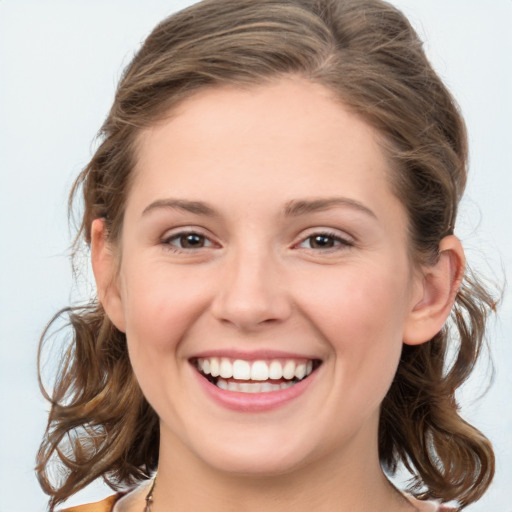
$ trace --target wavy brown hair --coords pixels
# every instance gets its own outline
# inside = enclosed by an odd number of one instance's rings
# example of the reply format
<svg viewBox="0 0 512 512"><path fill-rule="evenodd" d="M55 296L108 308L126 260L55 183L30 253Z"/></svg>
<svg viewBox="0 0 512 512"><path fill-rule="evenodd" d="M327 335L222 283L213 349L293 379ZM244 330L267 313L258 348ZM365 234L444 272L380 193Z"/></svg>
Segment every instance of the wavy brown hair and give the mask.
<svg viewBox="0 0 512 512"><path fill-rule="evenodd" d="M284 76L299 76L328 88L347 106L379 131L394 171L390 178L395 192L408 211L411 255L418 264L436 261L440 239L453 232L458 204L465 186L467 166L466 128L455 102L427 60L419 38L403 14L383 0L206 0L166 19L156 27L124 72L112 108L100 132L101 145L75 183L70 199L70 208L76 197L82 197L84 209L74 246L90 241L92 220L102 217L106 222L110 244L119 243L126 199L137 154L137 142L140 131L164 118L175 106L201 89L226 85L248 87ZM124 334L115 328L97 300L82 307L67 308L72 339L61 356L61 365L51 395L42 389L51 404L48 426L37 457L37 472L43 489L51 496L49 510L100 476L113 488L126 487L147 477L158 465L159 423L156 415L142 395L131 368ZM487 314L496 305L482 284L467 271L447 326L428 343L404 347L396 376L382 406L379 435L379 450L382 466L392 473L403 463L415 476L410 490L423 499L457 500L462 508L478 499L488 487L494 474L494 454L488 439L459 416L455 392L471 373L482 347ZM58 479L51 476L54 461L60 470ZM44 332L40 349L52 336Z"/></svg>

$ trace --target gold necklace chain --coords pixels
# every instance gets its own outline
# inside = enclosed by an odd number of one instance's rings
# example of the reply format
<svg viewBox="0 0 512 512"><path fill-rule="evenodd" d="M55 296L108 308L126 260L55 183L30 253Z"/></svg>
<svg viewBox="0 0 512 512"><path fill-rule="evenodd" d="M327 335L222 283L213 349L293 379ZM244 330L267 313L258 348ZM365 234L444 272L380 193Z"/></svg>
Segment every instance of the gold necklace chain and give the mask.
<svg viewBox="0 0 512 512"><path fill-rule="evenodd" d="M145 499L146 503L145 507L143 512L151 512L153 500L153 493L155 488L156 482L156 475L153 480L153 482L149 491Z"/></svg>
<svg viewBox="0 0 512 512"><path fill-rule="evenodd" d="M156 484L156 475L153 480L153 482L148 493L145 498L145 502L146 502L143 512L151 512L152 508L153 500L153 495ZM407 495L406 495L392 484L391 484L394 489L401 495L407 499ZM460 509L454 509L453 508L454 512L456 512Z"/></svg>

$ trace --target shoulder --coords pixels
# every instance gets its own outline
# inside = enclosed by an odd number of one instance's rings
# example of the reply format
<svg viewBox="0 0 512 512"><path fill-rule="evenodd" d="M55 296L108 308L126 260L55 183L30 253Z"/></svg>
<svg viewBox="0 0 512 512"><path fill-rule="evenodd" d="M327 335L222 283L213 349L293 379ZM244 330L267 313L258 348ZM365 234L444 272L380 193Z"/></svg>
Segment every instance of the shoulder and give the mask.
<svg viewBox="0 0 512 512"><path fill-rule="evenodd" d="M98 502L73 507L62 510L61 512L112 512L113 507L116 502L123 494L116 494Z"/></svg>

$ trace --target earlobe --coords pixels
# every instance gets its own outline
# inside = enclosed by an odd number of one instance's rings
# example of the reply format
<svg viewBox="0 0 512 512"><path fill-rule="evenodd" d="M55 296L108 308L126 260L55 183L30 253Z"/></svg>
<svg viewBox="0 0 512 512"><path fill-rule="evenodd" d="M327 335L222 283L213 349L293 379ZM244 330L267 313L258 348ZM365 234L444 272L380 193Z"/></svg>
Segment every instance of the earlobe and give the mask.
<svg viewBox="0 0 512 512"><path fill-rule="evenodd" d="M428 341L434 337L442 328L449 316L464 275L465 261L464 252L461 244L457 237L450 235L442 239L439 248L439 257L434 264L423 268L422 277L419 287L419 292L415 297L405 325L403 339L404 343L411 345L417 345Z"/></svg>
<svg viewBox="0 0 512 512"><path fill-rule="evenodd" d="M125 328L124 311L119 286L117 259L107 239L107 233L104 219L95 219L92 224L91 229L91 258L92 266L97 288L98 298L109 318L120 331L125 332Z"/></svg>

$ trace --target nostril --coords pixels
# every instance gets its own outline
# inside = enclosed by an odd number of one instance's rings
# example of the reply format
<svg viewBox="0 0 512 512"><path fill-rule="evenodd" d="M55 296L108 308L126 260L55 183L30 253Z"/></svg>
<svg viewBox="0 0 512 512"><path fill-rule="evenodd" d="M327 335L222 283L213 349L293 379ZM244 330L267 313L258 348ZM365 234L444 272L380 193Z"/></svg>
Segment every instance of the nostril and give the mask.
<svg viewBox="0 0 512 512"><path fill-rule="evenodd" d="M267 297L262 294L258 296L244 296L231 290L227 296L219 298L211 308L215 317L224 324L230 324L242 330L253 330L258 329L264 326L270 326L278 324L288 319L291 313L291 307L287 302L285 297L272 296Z"/></svg>
<svg viewBox="0 0 512 512"><path fill-rule="evenodd" d="M263 326L269 326L277 324L286 319L290 315L282 308L278 309L271 304L261 305L239 304L232 306L226 305L222 308L218 308L213 312L217 319L224 324L231 325L243 330L252 330L260 328Z"/></svg>

